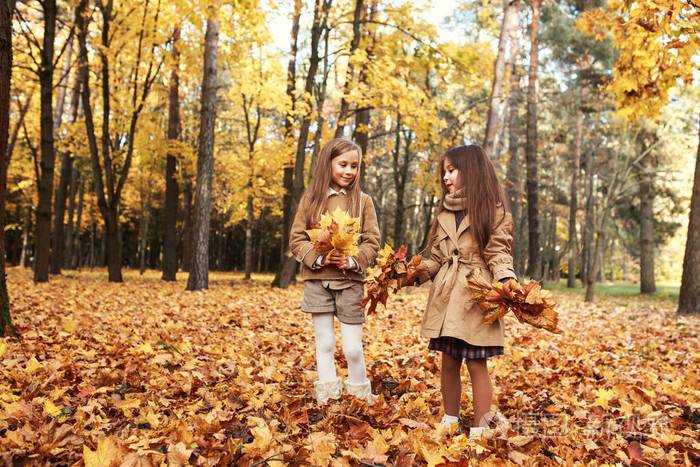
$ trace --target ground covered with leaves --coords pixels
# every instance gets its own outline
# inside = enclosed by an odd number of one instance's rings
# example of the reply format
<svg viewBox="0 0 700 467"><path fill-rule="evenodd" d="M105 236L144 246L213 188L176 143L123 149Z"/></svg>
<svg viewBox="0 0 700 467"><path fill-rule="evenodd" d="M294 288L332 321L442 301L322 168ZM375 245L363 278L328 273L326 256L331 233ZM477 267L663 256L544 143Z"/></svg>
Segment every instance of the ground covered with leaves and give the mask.
<svg viewBox="0 0 700 467"><path fill-rule="evenodd" d="M556 292L563 334L556 335L524 325L507 315L506 355L490 362L498 409L510 420L479 441L469 441L463 433L447 433L435 428L440 418L439 359L419 336L419 324L427 289L403 290L368 320L365 332L367 368L379 401L372 407L348 396L321 409L313 401L314 359L311 321L298 308L302 287L279 290L268 287L270 277L259 277L247 284L236 274L213 274L209 292L185 292L184 274L176 284L161 283L158 273L127 274L125 284L107 284L105 271L68 273L45 284L33 285L29 271L14 268L9 271L13 315L22 339L0 339L0 457L7 464L19 463L109 465L280 465L284 464L349 465L472 463L550 465L596 462L691 465L700 461L699 318L675 317L673 303L655 300L599 298L595 305L584 304L579 295ZM471 417L470 388L465 370L462 402L464 419ZM342 375L345 365L339 344L336 355Z"/></svg>

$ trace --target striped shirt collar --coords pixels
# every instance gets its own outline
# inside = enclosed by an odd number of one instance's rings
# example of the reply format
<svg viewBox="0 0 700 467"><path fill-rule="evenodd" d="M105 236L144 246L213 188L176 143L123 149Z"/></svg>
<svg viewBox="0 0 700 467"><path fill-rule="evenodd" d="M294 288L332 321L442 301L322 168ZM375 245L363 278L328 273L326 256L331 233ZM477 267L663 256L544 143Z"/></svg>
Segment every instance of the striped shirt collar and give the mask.
<svg viewBox="0 0 700 467"><path fill-rule="evenodd" d="M344 194L342 195L347 195L347 191L343 188L339 189L341 190L336 191L333 187L329 186L328 189L327 194L329 197L335 195Z"/></svg>

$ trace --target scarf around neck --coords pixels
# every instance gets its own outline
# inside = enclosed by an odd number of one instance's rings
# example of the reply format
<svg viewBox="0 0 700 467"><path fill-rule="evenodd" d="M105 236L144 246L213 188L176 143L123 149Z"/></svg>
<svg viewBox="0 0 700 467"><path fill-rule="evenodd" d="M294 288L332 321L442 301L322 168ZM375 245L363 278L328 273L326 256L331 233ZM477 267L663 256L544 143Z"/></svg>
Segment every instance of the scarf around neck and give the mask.
<svg viewBox="0 0 700 467"><path fill-rule="evenodd" d="M468 198L464 197L465 192L464 188L461 188L453 194L446 194L443 200L443 204L444 208L450 211L462 211L467 209L467 199Z"/></svg>

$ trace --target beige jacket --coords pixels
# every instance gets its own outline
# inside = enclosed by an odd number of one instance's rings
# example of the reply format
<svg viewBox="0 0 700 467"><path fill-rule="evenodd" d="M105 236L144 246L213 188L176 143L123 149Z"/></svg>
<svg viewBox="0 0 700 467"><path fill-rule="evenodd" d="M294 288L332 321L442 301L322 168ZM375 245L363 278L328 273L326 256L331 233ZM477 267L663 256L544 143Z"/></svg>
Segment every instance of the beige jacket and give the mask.
<svg viewBox="0 0 700 467"><path fill-rule="evenodd" d="M453 211L443 210L438 216L438 225L429 257L424 263L427 267L433 281L422 323L421 336L429 338L444 336L453 336L474 345L485 346L504 346L504 331L501 319L489 325L482 324L483 312L476 303L472 301L466 282L467 273L474 268L480 268L486 280L509 278L516 278L511 254L513 223L512 216L502 208L497 211L489 242L483 252L483 256L479 254L478 244L469 227L469 218L467 214L458 229L455 224L455 216Z"/></svg>
<svg viewBox="0 0 700 467"><path fill-rule="evenodd" d="M313 245L306 232L309 213L307 197L302 197L294 219L290 233L289 252L295 259L301 263L301 280L342 280L363 281L366 269L373 265L379 250L380 232L372 197L362 192L360 204L360 217L362 229L359 246L359 252L354 258L358 266L358 270L346 270L345 274L334 266L325 266L314 270L314 264L320 254L313 249ZM331 212L337 207L349 211L349 197L344 191L328 198L326 212Z"/></svg>

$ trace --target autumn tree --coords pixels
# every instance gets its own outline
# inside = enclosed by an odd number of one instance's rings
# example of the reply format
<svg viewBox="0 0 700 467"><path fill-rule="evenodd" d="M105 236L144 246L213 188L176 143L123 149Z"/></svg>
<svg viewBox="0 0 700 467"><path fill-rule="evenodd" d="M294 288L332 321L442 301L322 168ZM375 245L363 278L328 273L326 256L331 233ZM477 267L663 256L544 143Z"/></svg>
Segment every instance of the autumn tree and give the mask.
<svg viewBox="0 0 700 467"><path fill-rule="evenodd" d="M165 181L166 185L165 200L163 207L164 226L163 249L163 270L162 279L166 281L175 281L178 267L177 246L177 227L179 196L179 187L177 177L177 160L174 154L168 152L166 164ZM168 128L167 135L169 140L176 141L180 138L181 126L180 120L179 77L180 54L179 49L180 29L177 25L173 31L171 40L172 58L168 99Z"/></svg>
<svg viewBox="0 0 700 467"><path fill-rule="evenodd" d="M531 0L532 14L530 29L530 49L527 96L527 125L525 150L526 160L526 178L528 225L528 243L529 247L527 274L533 278L540 278L542 271L540 244L540 239L538 193L538 174L537 151L538 138L537 129L537 111L538 93L537 86L539 57L538 52L539 45L538 38L541 0Z"/></svg>
<svg viewBox="0 0 700 467"><path fill-rule="evenodd" d="M214 137L217 94L217 55L219 36L219 21L215 14L207 18L204 46L204 62L202 83L200 124L197 163L197 175L194 210L193 241L193 255L190 267L187 286L187 290L199 290L208 288L209 256L209 239L211 208L211 192L214 158Z"/></svg>
<svg viewBox="0 0 700 467"><path fill-rule="evenodd" d="M96 4L101 18L101 31L98 52L100 60L101 90L101 148L98 144L91 94L90 75L90 62L88 50L88 19L83 13L77 14L82 80L82 104L85 116L85 125L93 173L93 187L105 228L109 282L122 282L122 246L120 236L119 212L122 195L133 159L134 141L138 127L139 118L162 64L162 59L155 54L158 38L153 29L159 24L160 2L154 7L149 0L143 3L140 14L130 17L135 34L135 56L125 71L119 68L113 70L112 61L128 45L123 41L132 41L130 35L124 33L121 23L114 24L115 16L127 13L116 8L113 0ZM128 89L123 103L128 110L124 113L118 108L117 121L112 124L112 106L114 98L111 74L115 70L121 85L120 90ZM88 11L88 0L82 0L79 7L82 13ZM116 123L119 127L115 136L112 125Z"/></svg>
<svg viewBox="0 0 700 467"><path fill-rule="evenodd" d="M607 89L615 99L619 114L632 120L645 116L656 117L667 102L670 90L680 83L687 85L693 81L694 61L700 51L700 39L694 26L700 13L700 7L693 2L635 0L630 2L612 2L603 7L585 13L578 21L581 29L600 39L611 38L619 52L614 71L614 77ZM697 298L700 287L700 263L697 252L700 248L700 229L696 228L700 214L700 197L695 195L699 189L700 181L696 172L689 216L689 228L686 244L678 313L700 313L700 302Z"/></svg>
<svg viewBox="0 0 700 467"><path fill-rule="evenodd" d="M500 123L501 108L504 100L503 96L506 65L506 53L509 41L513 42L517 40L514 36L514 31L518 27L519 0L505 0L504 2L502 23L500 32L496 59L494 63L494 73L488 112L486 119L486 126L483 147L486 155L490 157L493 155L494 145Z"/></svg>
<svg viewBox="0 0 700 467"><path fill-rule="evenodd" d="M7 178L10 155L8 146L9 140L10 108L12 65L13 46L12 39L12 16L14 9L14 1L0 2L0 336L4 336L8 329L12 331L14 327L11 319L9 294L7 289L5 238Z"/></svg>
<svg viewBox="0 0 700 467"><path fill-rule="evenodd" d="M304 189L306 150L312 118L312 102L314 83L320 60L319 46L321 41L321 36L326 27L331 6L333 0L315 0L313 21L311 31L309 67L304 81L303 96L303 101L297 105L304 105L304 111L299 119L299 131L294 158L294 171L291 180L291 193L288 205L285 205L285 218L291 221L295 212ZM273 283L280 287L287 287L293 280L296 270L297 264L295 259L283 254L278 278ZM289 185L285 185L285 190L289 190ZM291 224L286 227L288 233Z"/></svg>

